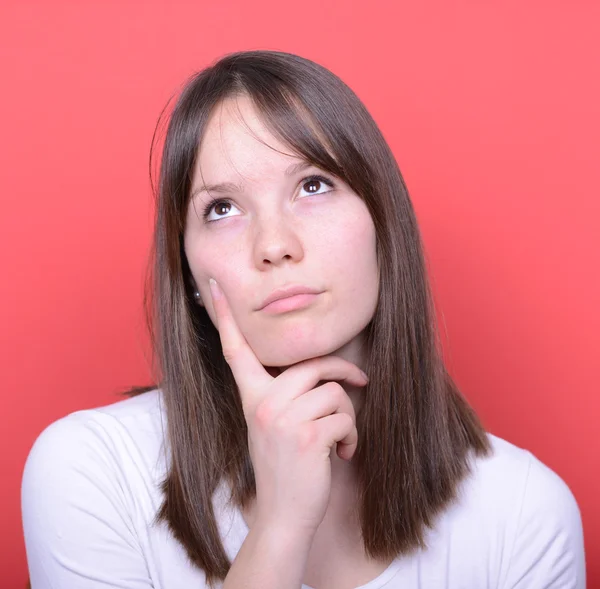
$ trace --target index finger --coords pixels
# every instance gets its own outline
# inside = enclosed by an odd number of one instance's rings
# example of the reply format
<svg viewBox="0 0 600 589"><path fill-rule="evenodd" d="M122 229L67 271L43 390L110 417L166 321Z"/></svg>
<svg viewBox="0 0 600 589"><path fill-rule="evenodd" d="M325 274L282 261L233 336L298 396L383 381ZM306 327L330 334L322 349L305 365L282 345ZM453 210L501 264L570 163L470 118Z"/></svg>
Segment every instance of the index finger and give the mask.
<svg viewBox="0 0 600 589"><path fill-rule="evenodd" d="M213 305L217 319L217 325L224 356L231 369L244 401L247 393L257 386L269 383L274 379L265 369L256 356L238 327L236 323L225 295L215 280L211 278L209 282Z"/></svg>

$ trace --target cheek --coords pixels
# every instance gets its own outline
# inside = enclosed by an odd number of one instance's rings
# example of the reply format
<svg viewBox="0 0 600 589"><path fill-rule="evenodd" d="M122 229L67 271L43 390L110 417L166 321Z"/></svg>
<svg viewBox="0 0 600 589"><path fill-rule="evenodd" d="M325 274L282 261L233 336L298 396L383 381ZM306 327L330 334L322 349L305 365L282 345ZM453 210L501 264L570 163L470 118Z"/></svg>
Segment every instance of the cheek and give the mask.
<svg viewBox="0 0 600 589"><path fill-rule="evenodd" d="M216 248L214 244L209 245L200 243L186 244L185 252L191 272L202 298L203 303L212 321L216 322L209 285L209 279L214 278L231 301L230 293L239 291L240 279L242 271L241 256L224 244Z"/></svg>
<svg viewBox="0 0 600 589"><path fill-rule="evenodd" d="M341 218L339 223L329 231L321 233L315 237L315 242L324 271L338 275L344 275L354 280L357 274L363 274L367 278L366 272L377 271L376 250L376 237L374 225L368 213L361 211L358 215Z"/></svg>
<svg viewBox="0 0 600 589"><path fill-rule="evenodd" d="M379 286L379 276L376 247L376 236L375 229L370 216L362 216L359 222L355 221L348 225L348 230L343 232L343 239L337 241L335 245L331 244L329 250L332 254L326 269L331 276L336 276L338 282L337 289L345 313L348 303L360 315L373 313L378 298Z"/></svg>

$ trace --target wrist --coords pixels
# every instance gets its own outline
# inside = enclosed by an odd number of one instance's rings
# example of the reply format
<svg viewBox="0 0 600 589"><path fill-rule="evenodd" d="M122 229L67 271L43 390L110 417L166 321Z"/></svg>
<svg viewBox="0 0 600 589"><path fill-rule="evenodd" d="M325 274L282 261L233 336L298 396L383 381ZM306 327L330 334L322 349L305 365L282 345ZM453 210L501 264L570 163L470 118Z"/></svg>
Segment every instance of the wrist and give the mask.
<svg viewBox="0 0 600 589"><path fill-rule="evenodd" d="M316 530L306 529L280 521L265 520L257 519L250 531L258 539L274 552L293 553L301 553L305 552L308 555Z"/></svg>

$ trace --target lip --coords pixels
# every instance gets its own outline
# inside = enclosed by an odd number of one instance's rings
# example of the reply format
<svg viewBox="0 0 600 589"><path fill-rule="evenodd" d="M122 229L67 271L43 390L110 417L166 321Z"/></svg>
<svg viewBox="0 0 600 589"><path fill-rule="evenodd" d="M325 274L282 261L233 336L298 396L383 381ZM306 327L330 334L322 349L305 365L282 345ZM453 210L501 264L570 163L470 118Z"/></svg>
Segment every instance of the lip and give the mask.
<svg viewBox="0 0 600 589"><path fill-rule="evenodd" d="M297 295L314 295L319 294L323 291L302 285L289 285L275 290L262 302L257 310L262 310L273 302L290 297L293 297ZM305 297L307 298L314 298L315 297ZM299 297L300 300L302 297Z"/></svg>

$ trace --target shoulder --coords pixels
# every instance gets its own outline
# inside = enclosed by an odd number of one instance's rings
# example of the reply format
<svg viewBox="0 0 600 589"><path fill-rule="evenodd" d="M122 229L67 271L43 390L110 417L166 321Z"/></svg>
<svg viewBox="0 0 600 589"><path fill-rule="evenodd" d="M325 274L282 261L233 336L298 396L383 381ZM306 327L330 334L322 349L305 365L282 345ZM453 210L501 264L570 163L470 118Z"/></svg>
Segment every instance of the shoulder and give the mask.
<svg viewBox="0 0 600 589"><path fill-rule="evenodd" d="M527 580L526 586L547 587L570 587L577 588L585 586L585 572L582 521L580 511L572 490L559 475L530 452L492 434L488 434L493 448L493 455L475 461L472 482L476 497L484 511L496 519L496 525L503 530L508 561L506 588Z"/></svg>
<svg viewBox="0 0 600 589"><path fill-rule="evenodd" d="M97 473L118 469L118 465L128 461L152 461L157 472L160 467L160 452L164 439L164 418L161 406L161 394L159 388L155 390L108 405L74 412L51 423L36 438L26 460L22 482L23 490L34 489L38 482L80 476L84 473Z"/></svg>
<svg viewBox="0 0 600 589"><path fill-rule="evenodd" d="M105 586L107 575L120 587L133 587L129 579L135 579L136 587L150 587L143 548L148 524L155 515L158 497L157 484L164 470L161 464L162 431L159 392L155 390L102 407L74 412L52 423L41 432L33 444L26 461L21 484L21 506L24 537L31 578L34 586L94 587Z"/></svg>
<svg viewBox="0 0 600 589"><path fill-rule="evenodd" d="M91 439L95 437L102 437L102 434L109 434L111 429L116 428L126 429L133 436L142 436L149 433L155 434L162 427L161 423L164 419L164 411L162 407L162 392L158 388L146 393L124 399L111 404L94 408L75 411L49 424L41 433L35 441L33 449L38 449L50 443L56 443L81 436Z"/></svg>
<svg viewBox="0 0 600 589"><path fill-rule="evenodd" d="M562 478L527 449L521 448L495 435L488 434L493 450L490 456L474 460L474 475L477 485L495 498L510 497L516 500L518 505L511 504L511 508L518 507L520 514L525 517L534 513L551 516L550 511L555 514L561 513L567 521L572 521L574 516L579 516L579 509L572 491Z"/></svg>

